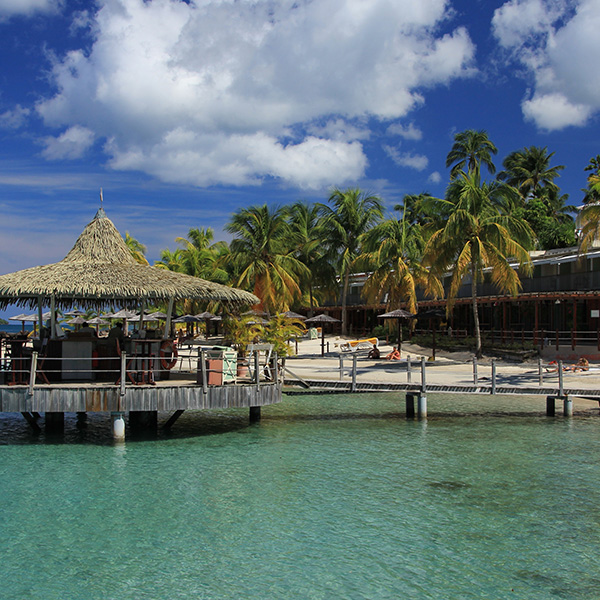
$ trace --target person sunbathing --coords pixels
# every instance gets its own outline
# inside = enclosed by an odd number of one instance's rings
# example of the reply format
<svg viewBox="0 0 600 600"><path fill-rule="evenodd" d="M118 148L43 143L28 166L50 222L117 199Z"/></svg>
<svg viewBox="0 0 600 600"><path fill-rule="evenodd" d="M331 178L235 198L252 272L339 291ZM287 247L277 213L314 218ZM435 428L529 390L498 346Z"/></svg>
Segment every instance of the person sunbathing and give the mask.
<svg viewBox="0 0 600 600"><path fill-rule="evenodd" d="M395 347L393 347L393 349L385 358L388 360L399 360L401 359L401 355L399 350Z"/></svg>
<svg viewBox="0 0 600 600"><path fill-rule="evenodd" d="M367 356L368 359L379 359L380 357L380 352L378 348L374 343L373 347L369 352Z"/></svg>

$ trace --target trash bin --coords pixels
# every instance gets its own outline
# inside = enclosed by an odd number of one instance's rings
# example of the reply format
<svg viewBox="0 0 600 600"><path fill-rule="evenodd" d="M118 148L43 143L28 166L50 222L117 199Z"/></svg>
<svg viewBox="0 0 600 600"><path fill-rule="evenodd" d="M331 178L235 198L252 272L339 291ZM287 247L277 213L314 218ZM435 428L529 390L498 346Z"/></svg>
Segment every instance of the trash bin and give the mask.
<svg viewBox="0 0 600 600"><path fill-rule="evenodd" d="M207 378L208 385L222 385L229 382L235 382L237 374L237 352L233 349L229 347L219 346L215 346L209 350L205 350L204 355L206 360ZM202 383L201 378L201 370L198 368L198 383Z"/></svg>

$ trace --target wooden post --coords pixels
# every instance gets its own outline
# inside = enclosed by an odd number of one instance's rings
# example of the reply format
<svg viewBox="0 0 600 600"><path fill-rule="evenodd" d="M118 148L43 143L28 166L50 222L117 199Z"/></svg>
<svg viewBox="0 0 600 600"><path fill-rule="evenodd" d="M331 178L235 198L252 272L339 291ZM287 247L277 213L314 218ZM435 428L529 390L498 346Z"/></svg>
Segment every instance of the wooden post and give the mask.
<svg viewBox="0 0 600 600"><path fill-rule="evenodd" d="M542 358L538 356L538 381L540 388L543 384L543 377Z"/></svg>
<svg viewBox="0 0 600 600"><path fill-rule="evenodd" d="M30 373L29 388L28 392L30 396L33 395L36 376L37 364L38 354L37 350L32 352L31 368Z"/></svg>
<svg viewBox="0 0 600 600"><path fill-rule="evenodd" d="M576 346L577 328L577 300L573 298L573 315L572 338L572 350L575 350Z"/></svg>
<svg viewBox="0 0 600 600"><path fill-rule="evenodd" d="M546 399L546 415L551 417L555 416L555 397L553 396L547 396Z"/></svg>
<svg viewBox="0 0 600 600"><path fill-rule="evenodd" d="M410 355L407 355L407 383L411 383L412 378L411 363L411 359Z"/></svg>
<svg viewBox="0 0 600 600"><path fill-rule="evenodd" d="M474 385L478 385L478 369L477 358L475 355L473 358L473 381Z"/></svg>
<svg viewBox="0 0 600 600"><path fill-rule="evenodd" d="M259 406L251 406L249 409L249 421L252 423L260 421L261 417L261 407Z"/></svg>
<svg viewBox="0 0 600 600"><path fill-rule="evenodd" d="M275 352L273 356L273 381L277 384L279 383L279 379L278 360L278 356L276 352ZM285 356L283 360L284 362L285 360Z"/></svg>
<svg viewBox="0 0 600 600"><path fill-rule="evenodd" d="M496 394L496 364L495 359L492 359L491 364L491 394L494 395Z"/></svg>
<svg viewBox="0 0 600 600"><path fill-rule="evenodd" d="M48 410L45 414L45 426L46 432L50 433L59 434L64 432L64 412L48 412Z"/></svg>
<svg viewBox="0 0 600 600"><path fill-rule="evenodd" d="M127 367L126 369L127 361L127 356L124 350L121 354L121 364L120 369L121 373L120 382L120 396L125 396L126 390L125 391L127 372Z"/></svg>
<svg viewBox="0 0 600 600"><path fill-rule="evenodd" d="M355 352L353 355L352 374L351 392L355 392L356 390L357 368L357 356Z"/></svg>
<svg viewBox="0 0 600 600"><path fill-rule="evenodd" d="M406 411L406 419L414 419L415 415L414 393L410 392L407 392L405 401Z"/></svg>
<svg viewBox="0 0 600 600"><path fill-rule="evenodd" d="M201 378L203 391L204 395L208 393L208 385L207 380L206 363L204 350L202 347L200 350L200 360Z"/></svg>
<svg viewBox="0 0 600 600"><path fill-rule="evenodd" d="M427 416L427 397L425 393L419 393L417 400L417 419L425 419Z"/></svg>
<svg viewBox="0 0 600 600"><path fill-rule="evenodd" d="M259 361L260 357L259 356L259 351L255 351L254 356L254 362L255 380L257 392L258 392L260 385Z"/></svg>
<svg viewBox="0 0 600 600"><path fill-rule="evenodd" d="M343 380L343 376L344 360L342 355L340 353L339 360L339 378L341 382Z"/></svg>
<svg viewBox="0 0 600 600"><path fill-rule="evenodd" d="M562 360L558 360L558 368L559 388L559 396L562 397L563 395L563 367Z"/></svg>
<svg viewBox="0 0 600 600"><path fill-rule="evenodd" d="M538 346L538 339L539 317L539 300L535 300L535 310L534 331L534 345Z"/></svg>
<svg viewBox="0 0 600 600"><path fill-rule="evenodd" d="M426 391L426 373L425 369L426 365L424 356L422 356L421 359L421 391L422 395L424 395Z"/></svg>

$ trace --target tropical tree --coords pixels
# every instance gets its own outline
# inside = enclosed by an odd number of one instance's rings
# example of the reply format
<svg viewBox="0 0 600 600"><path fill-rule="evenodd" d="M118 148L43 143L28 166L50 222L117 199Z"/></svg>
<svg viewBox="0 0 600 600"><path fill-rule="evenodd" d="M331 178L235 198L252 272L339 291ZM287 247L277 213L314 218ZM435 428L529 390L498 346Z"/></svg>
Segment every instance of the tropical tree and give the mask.
<svg viewBox="0 0 600 600"><path fill-rule="evenodd" d="M425 249L425 264L430 265L439 272L447 271L451 272L447 309L451 311L460 286L468 276L471 281L471 296L476 344L476 353L479 358L482 354L482 348L477 299L477 285L484 279L484 270L489 270L491 280L499 290L515 295L520 287L519 276L509 263L510 258L516 259L523 273L530 273L531 265L528 249L532 245L533 233L526 221L514 217L512 213L519 194L514 188L498 181L487 183L481 181L478 167L468 173L464 172L450 184L445 199L431 199L432 203L439 205L441 211L448 214L448 219L434 230Z"/></svg>
<svg viewBox="0 0 600 600"><path fill-rule="evenodd" d="M229 277L227 272L221 265L219 260L223 249L227 245L226 242L219 242L213 243L214 233L211 227L207 228L190 228L187 238L178 237L174 240L182 246L181 253L181 258L184 268L184 272L190 275L219 283L226 283Z"/></svg>
<svg viewBox="0 0 600 600"><path fill-rule="evenodd" d="M560 176L560 171L564 169L564 165L550 166L550 162L555 153L548 153L547 147L530 146L509 154L503 161L504 170L498 174L498 179L516 188L525 202L532 197L539 198L543 189L558 191L558 187L553 181Z"/></svg>
<svg viewBox="0 0 600 600"><path fill-rule="evenodd" d="M363 267L370 273L363 289L366 298L372 302L378 302L386 293L388 310L397 309L404 302L410 312L417 313L417 303L416 290L419 286L429 295L435 297L443 296L443 288L439 279L434 272L422 266L422 258L425 242L422 225L412 221L409 207L412 197L405 197L405 206L400 219L388 219L378 224L365 234L363 245L363 252L359 258Z"/></svg>
<svg viewBox="0 0 600 600"><path fill-rule="evenodd" d="M594 179L600 177L600 154L591 158L588 164L583 170L591 173L588 177L588 186L583 190L584 194L583 204L587 204L600 201L600 194L593 183Z"/></svg>
<svg viewBox="0 0 600 600"><path fill-rule="evenodd" d="M149 263L145 256L146 250L146 246L130 235L128 231L126 231L125 239L125 243L134 259L140 264L148 265Z"/></svg>
<svg viewBox="0 0 600 600"><path fill-rule="evenodd" d="M264 338L265 342L273 344L273 351L277 353L278 357L284 358L293 355L294 351L288 341L301 337L305 331L305 327L301 319L289 318L281 314L273 317L264 330Z"/></svg>
<svg viewBox="0 0 600 600"><path fill-rule="evenodd" d="M288 310L293 300L301 295L301 289L298 282L307 275L307 267L295 256L291 241L290 225L287 220L287 211L278 207L271 209L266 205L241 209L232 215L232 219L226 227L227 231L235 235L230 245L230 261L234 262L234 267L240 273L236 285L244 288L251 289L256 296L260 298L260 307L269 312L279 312Z"/></svg>
<svg viewBox="0 0 600 600"><path fill-rule="evenodd" d="M328 260L324 246L325 233L320 215L319 206L299 201L291 206L289 214L290 232L290 242L294 250L294 255L307 268L301 282L301 287L303 295L309 306L309 316L314 316L315 294L322 298L325 292L335 289L336 283L335 270Z"/></svg>
<svg viewBox="0 0 600 600"><path fill-rule="evenodd" d="M168 248L161 251L159 260L154 263L156 267L173 271L183 273L185 272L185 265L184 263L181 249L177 249L172 253Z"/></svg>
<svg viewBox="0 0 600 600"><path fill-rule="evenodd" d="M383 219L383 207L381 199L377 196L365 193L358 188L344 190L334 189L331 193L328 200L331 205L319 205L323 219L323 225L326 236L324 243L331 261L335 264L342 283L342 295L341 299L342 313L342 336L347 334L347 299L350 277L354 264L360 253L361 242L367 232Z"/></svg>
<svg viewBox="0 0 600 600"><path fill-rule="evenodd" d="M450 173L451 180L459 176L461 171L465 171L470 172L480 168L481 164L485 165L491 174L495 174L495 166L492 160L492 155L496 155L498 151L496 147L489 139L487 132L484 130L474 130L470 129L457 133L454 137L454 143L446 158L446 167L452 166Z"/></svg>
<svg viewBox="0 0 600 600"><path fill-rule="evenodd" d="M577 224L581 230L580 239L580 251L585 252L594 241L600 239L600 201L594 201L586 204L581 210L577 219ZM600 198L600 175L592 174L588 179L588 189L592 197L596 196Z"/></svg>

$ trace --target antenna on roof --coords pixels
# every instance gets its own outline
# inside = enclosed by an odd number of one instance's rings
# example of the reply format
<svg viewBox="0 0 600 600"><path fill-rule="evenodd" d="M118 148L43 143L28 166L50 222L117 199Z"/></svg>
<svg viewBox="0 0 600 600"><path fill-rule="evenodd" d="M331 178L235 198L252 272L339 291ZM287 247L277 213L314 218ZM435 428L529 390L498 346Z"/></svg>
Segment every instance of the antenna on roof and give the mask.
<svg viewBox="0 0 600 600"><path fill-rule="evenodd" d="M101 187L100 189L100 194L101 208L103 208L103 191Z"/></svg>

